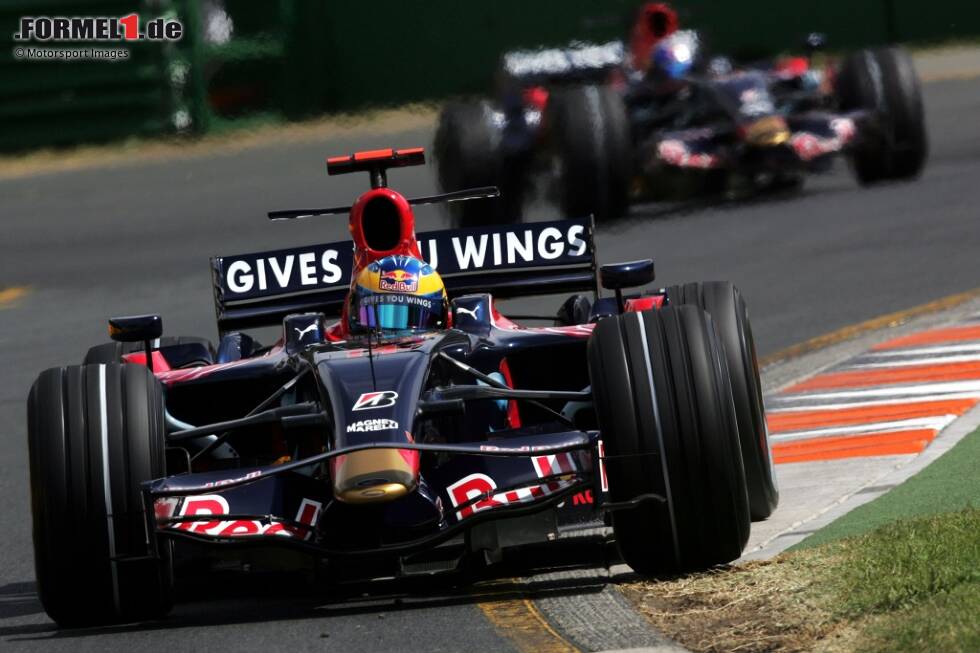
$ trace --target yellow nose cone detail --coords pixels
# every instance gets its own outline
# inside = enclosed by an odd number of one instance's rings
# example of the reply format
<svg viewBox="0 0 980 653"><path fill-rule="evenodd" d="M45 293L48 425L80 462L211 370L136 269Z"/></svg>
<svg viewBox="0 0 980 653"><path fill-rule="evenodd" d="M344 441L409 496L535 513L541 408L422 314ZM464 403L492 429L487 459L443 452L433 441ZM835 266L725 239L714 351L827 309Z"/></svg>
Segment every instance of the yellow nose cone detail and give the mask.
<svg viewBox="0 0 980 653"><path fill-rule="evenodd" d="M334 496L344 503L358 504L390 501L402 497L415 489L417 482L414 469L397 449L376 449L356 452L343 457L333 470Z"/></svg>
<svg viewBox="0 0 980 653"><path fill-rule="evenodd" d="M758 119L746 127L745 139L748 144L761 147L772 147L782 145L791 139L791 133L785 119L779 116L769 116Z"/></svg>
<svg viewBox="0 0 980 653"><path fill-rule="evenodd" d="M400 483L383 483L385 484L375 485L365 488L355 488L347 490L342 493L337 494L337 498L346 503L356 504L361 503L369 503L389 501L403 496L407 494L409 490L406 486Z"/></svg>

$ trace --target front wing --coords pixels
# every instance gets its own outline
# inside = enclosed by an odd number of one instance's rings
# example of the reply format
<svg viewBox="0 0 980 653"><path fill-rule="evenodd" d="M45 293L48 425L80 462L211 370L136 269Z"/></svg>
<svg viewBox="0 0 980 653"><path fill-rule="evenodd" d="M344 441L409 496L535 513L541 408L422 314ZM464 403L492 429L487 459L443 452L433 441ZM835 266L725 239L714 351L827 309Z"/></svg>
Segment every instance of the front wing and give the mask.
<svg viewBox="0 0 980 653"><path fill-rule="evenodd" d="M324 518L334 504L329 482L316 477L315 472L332 458L375 446L367 445L328 452L307 459L281 465L174 476L146 483L143 490L145 505L154 507L148 511L148 531L162 537L228 545L284 545L325 556L405 554L431 547L478 522L544 510L574 496L574 505L597 509L605 496L606 483L601 461L601 444L598 433L570 431L451 445L405 444L398 448L453 455L425 473L415 493L380 506L394 514L380 517L393 524L411 521L411 513L425 500L434 506L439 517L427 529L406 528L404 533L394 532L372 547L352 547L337 544L347 540L329 529L330 520Z"/></svg>

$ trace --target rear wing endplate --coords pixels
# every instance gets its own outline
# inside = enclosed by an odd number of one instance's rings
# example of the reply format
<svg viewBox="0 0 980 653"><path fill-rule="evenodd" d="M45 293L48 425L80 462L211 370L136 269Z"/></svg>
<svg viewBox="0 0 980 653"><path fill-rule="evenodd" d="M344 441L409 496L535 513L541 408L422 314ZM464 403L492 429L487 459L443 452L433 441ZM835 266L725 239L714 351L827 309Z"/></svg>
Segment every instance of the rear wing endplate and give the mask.
<svg viewBox="0 0 980 653"><path fill-rule="evenodd" d="M588 291L598 293L593 222L590 218L502 226L434 231L416 235L423 258L442 275L449 297L478 292L489 292L500 298ZM211 258L218 333L278 324L289 313L316 311L339 317L348 293L353 262L353 244L343 242Z"/></svg>

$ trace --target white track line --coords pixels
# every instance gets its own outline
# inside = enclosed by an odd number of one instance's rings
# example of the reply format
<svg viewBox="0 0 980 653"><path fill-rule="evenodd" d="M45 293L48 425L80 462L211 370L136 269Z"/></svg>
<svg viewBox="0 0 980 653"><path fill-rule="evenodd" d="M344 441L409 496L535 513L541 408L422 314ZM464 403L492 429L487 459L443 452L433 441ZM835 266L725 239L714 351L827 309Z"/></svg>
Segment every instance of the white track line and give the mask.
<svg viewBox="0 0 980 653"><path fill-rule="evenodd" d="M904 420L883 421L873 423L781 432L770 436L771 439L781 442L820 437L826 437L840 435L848 435L869 434L877 432L887 432L924 429L941 430L947 426L959 416L953 414L922 418L912 418Z"/></svg>
<svg viewBox="0 0 980 653"><path fill-rule="evenodd" d="M838 410L875 406L902 405L910 403L933 402L967 399L980 399L980 392L966 392L964 393L954 393L904 398L822 404L807 404L803 403L774 407L766 406L766 414L772 414L799 412Z"/></svg>
<svg viewBox="0 0 980 653"><path fill-rule="evenodd" d="M796 394L777 398L783 401L790 399L802 400L813 399L833 399L887 397L941 395L949 393L980 392L980 380L971 380L955 382L942 382L911 385L897 385L885 388L877 387L867 389L804 394Z"/></svg>
<svg viewBox="0 0 980 653"><path fill-rule="evenodd" d="M962 344L928 347L913 349L872 350L861 355L861 357L867 356L874 357L891 357L904 356L927 355L974 351L980 351L980 343L966 342Z"/></svg>
<svg viewBox="0 0 980 653"><path fill-rule="evenodd" d="M917 358L912 358L894 361L886 361L870 363L859 363L847 365L836 369L831 372L879 368L893 368L924 365L930 365L980 361L980 354L966 354L962 355L957 355L941 357Z"/></svg>

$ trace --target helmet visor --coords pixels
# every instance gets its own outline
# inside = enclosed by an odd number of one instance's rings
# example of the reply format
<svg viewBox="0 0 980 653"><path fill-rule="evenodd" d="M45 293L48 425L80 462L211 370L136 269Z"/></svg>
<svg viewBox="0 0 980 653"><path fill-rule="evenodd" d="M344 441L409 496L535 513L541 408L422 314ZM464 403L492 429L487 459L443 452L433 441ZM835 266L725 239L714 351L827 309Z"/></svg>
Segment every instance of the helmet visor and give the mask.
<svg viewBox="0 0 980 653"><path fill-rule="evenodd" d="M445 301L441 296L437 299L410 295L375 294L362 297L353 297L350 319L352 333L363 333L367 331L380 331L393 334L401 334L413 331L439 329L445 327Z"/></svg>

